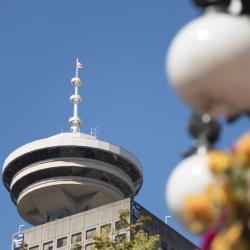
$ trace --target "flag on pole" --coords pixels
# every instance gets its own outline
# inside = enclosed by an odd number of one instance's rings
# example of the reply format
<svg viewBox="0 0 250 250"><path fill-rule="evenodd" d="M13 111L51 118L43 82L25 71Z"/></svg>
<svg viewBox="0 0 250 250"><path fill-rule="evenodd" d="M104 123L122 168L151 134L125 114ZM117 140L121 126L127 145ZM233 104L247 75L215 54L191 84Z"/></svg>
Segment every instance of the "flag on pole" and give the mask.
<svg viewBox="0 0 250 250"><path fill-rule="evenodd" d="M83 68L83 66L81 62L80 63L77 57L77 60L76 65L77 69Z"/></svg>

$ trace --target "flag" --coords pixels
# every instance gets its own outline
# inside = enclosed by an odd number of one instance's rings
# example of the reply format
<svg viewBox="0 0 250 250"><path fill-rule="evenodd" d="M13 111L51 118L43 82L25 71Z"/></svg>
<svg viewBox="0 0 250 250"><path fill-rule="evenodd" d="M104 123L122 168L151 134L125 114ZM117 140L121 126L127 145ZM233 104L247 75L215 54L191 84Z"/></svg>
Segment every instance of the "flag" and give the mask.
<svg viewBox="0 0 250 250"><path fill-rule="evenodd" d="M77 60L76 65L77 69L83 68L82 62L81 64L77 58Z"/></svg>

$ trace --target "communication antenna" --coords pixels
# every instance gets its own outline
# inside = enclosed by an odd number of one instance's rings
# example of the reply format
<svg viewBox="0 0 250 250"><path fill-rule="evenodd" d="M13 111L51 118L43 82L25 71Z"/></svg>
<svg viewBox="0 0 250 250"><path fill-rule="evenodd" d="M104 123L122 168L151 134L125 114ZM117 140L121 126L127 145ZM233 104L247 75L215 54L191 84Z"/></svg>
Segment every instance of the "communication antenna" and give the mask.
<svg viewBox="0 0 250 250"><path fill-rule="evenodd" d="M78 75L79 73L79 69L83 68L83 66L80 62L78 58L76 60L76 69L75 78L74 76L71 80L71 82L74 87L74 93L70 98L70 102L74 105L74 109L73 118L72 116L69 120L70 126L70 131L74 133L78 132L79 134L80 130L81 120L79 116L78 115L78 106L81 102L82 101L82 97L78 94L78 89L82 83L82 82Z"/></svg>
<svg viewBox="0 0 250 250"><path fill-rule="evenodd" d="M93 137L98 138L99 128L99 126L94 126L96 127L91 128L90 135L95 136Z"/></svg>

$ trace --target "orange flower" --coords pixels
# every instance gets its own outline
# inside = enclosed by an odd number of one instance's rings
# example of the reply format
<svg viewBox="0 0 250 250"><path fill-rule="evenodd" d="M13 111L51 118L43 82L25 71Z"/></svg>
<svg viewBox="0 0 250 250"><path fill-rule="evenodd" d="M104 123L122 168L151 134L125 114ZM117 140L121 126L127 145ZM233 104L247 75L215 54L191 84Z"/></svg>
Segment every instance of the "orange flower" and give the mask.
<svg viewBox="0 0 250 250"><path fill-rule="evenodd" d="M246 156L250 157L250 133L248 133L246 134L238 140L238 141L235 146L235 152L239 154L242 154Z"/></svg>
<svg viewBox="0 0 250 250"><path fill-rule="evenodd" d="M243 223L237 222L235 223L225 230L221 232L216 236L211 245L211 250L236 250L234 249L241 250L245 250L249 249L246 244L242 241L241 236L243 229L243 225L241 224Z"/></svg>
<svg viewBox="0 0 250 250"><path fill-rule="evenodd" d="M242 224L239 222L234 224L227 230L226 235L226 237L229 244L235 244L240 237L242 232L243 228Z"/></svg>
<svg viewBox="0 0 250 250"><path fill-rule="evenodd" d="M235 166L248 166L249 164L250 158L248 159L249 158L245 155L241 154L233 154L232 157L232 165Z"/></svg>
<svg viewBox="0 0 250 250"><path fill-rule="evenodd" d="M191 195L186 199L185 206L185 212L187 217L190 222L190 226L189 229L194 233L200 233L214 220L215 216L215 212L212 205L211 204L210 197L209 197L204 194L200 195Z"/></svg>
<svg viewBox="0 0 250 250"><path fill-rule="evenodd" d="M192 195L187 198L186 203L187 211L188 213L196 215L196 217L201 218L205 220L205 216L206 218L210 218L209 203L209 198L204 195Z"/></svg>
<svg viewBox="0 0 250 250"><path fill-rule="evenodd" d="M232 159L231 155L218 151L212 151L208 153L208 165L210 169L213 173L217 175L225 172L232 167Z"/></svg>
<svg viewBox="0 0 250 250"><path fill-rule="evenodd" d="M223 206L229 202L229 195L227 187L225 184L221 183L218 181L208 186L206 192L207 196L210 197L210 202L212 202L218 209L222 209Z"/></svg>

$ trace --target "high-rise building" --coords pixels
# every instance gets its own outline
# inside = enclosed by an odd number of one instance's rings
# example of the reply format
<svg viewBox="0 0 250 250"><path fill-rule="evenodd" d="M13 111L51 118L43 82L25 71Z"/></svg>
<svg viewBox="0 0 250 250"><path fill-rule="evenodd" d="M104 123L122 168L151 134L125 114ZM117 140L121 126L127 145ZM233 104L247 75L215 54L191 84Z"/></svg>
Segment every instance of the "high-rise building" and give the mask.
<svg viewBox="0 0 250 250"><path fill-rule="evenodd" d="M142 167L134 155L122 147L97 139L96 135L80 133L81 120L78 115L78 106L82 99L78 92L81 81L78 75L78 70L83 66L77 59L76 68L76 75L71 82L74 87L74 94L69 98L74 107L74 115L69 119L71 132L61 133L45 139L34 141L18 148L8 156L4 163L3 170L3 181L21 217L30 224L36 226L13 235L13 250L17 250L25 243L29 250L73 249L72 246L79 241L80 249L89 249L93 243L93 236L95 232L100 232L103 227L118 227L119 210L124 209L131 211L131 219L136 219L142 214L149 214L148 211L132 200L142 187L143 177ZM160 235L163 249L193 250L195 246L164 223L152 215L152 220L145 230L151 233L156 233ZM131 238L126 230L121 228L121 237Z"/></svg>
<svg viewBox="0 0 250 250"><path fill-rule="evenodd" d="M144 225L143 230L149 234L156 234L160 235L160 247L164 250L195 250L196 246L152 214L130 198L128 198L79 213L49 222L14 234L13 237L13 249L17 250L22 243L27 244L29 250L50 250L54 249L65 250L78 250L82 249L86 250L90 250L94 242L93 235L101 233L104 228L111 230L114 229L118 231L117 235L110 234L115 242L118 242L123 239L131 239L130 231L125 228L122 228L119 219L119 211L126 210L130 211L131 216L130 220L132 221L137 219L142 215L148 215L153 219Z"/></svg>

